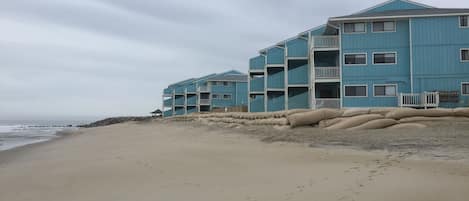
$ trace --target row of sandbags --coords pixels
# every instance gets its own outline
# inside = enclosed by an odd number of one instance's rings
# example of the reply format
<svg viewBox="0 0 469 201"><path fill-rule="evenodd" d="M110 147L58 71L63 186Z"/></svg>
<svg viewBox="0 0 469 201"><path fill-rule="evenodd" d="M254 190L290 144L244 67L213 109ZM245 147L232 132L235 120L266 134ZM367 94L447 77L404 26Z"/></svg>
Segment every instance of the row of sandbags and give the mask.
<svg viewBox="0 0 469 201"><path fill-rule="evenodd" d="M246 125L255 125L274 126L284 126L288 125L288 122L286 118L277 118L261 119L255 120L239 119L227 117L219 118L215 118L211 117L213 118L201 118L200 121L205 121L217 123L237 124Z"/></svg>

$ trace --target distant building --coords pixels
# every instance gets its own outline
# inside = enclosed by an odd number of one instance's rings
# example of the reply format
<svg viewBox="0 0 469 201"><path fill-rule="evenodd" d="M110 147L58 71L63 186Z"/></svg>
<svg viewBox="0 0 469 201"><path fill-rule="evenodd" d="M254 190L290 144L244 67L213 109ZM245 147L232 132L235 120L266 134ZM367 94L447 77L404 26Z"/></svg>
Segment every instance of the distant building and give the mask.
<svg viewBox="0 0 469 201"><path fill-rule="evenodd" d="M218 74L213 74L198 78L193 78L170 85L164 90L163 99L164 116L167 117L177 115L183 115L198 112L210 112L213 110L224 110L226 108L247 106L248 102L247 97L247 75L237 71L229 71Z"/></svg>
<svg viewBox="0 0 469 201"><path fill-rule="evenodd" d="M392 0L349 16L333 17L326 24L301 33L296 36L259 51L259 55L250 59L249 76L249 112L276 111L301 108L342 108L365 107L395 107L399 106L420 107L450 107L469 106L469 27L468 23L469 9L441 9L406 0Z"/></svg>

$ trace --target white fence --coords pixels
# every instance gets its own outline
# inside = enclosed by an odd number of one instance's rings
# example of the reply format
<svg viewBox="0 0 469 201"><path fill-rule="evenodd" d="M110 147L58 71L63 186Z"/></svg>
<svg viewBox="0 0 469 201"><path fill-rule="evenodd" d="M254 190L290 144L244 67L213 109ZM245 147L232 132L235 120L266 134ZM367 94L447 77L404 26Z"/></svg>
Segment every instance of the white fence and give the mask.
<svg viewBox="0 0 469 201"><path fill-rule="evenodd" d="M339 79L340 77L340 68L338 67L315 67L315 75L316 79Z"/></svg>
<svg viewBox="0 0 469 201"><path fill-rule="evenodd" d="M337 36L315 36L317 37L313 37L313 48L339 48L339 37Z"/></svg>
<svg viewBox="0 0 469 201"><path fill-rule="evenodd" d="M315 107L316 109L327 108L335 108L339 109L340 107L340 99L330 98L322 98L318 99L315 99Z"/></svg>
<svg viewBox="0 0 469 201"><path fill-rule="evenodd" d="M399 96L399 106L402 107L423 107L426 109L430 107L439 107L439 102L440 104L439 97L439 93L437 92L426 92L419 94L405 93L401 93Z"/></svg>

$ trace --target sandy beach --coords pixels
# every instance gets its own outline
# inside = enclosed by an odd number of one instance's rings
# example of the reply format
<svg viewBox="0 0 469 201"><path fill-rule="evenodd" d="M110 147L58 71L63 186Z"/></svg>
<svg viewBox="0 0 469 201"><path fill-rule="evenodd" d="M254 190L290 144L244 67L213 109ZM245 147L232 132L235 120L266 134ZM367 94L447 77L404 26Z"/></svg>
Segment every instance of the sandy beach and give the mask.
<svg viewBox="0 0 469 201"><path fill-rule="evenodd" d="M418 157L410 158L398 152L355 150L337 147L311 147L310 143L293 143L286 140L272 140L268 143L248 131L172 122L153 122L149 123L128 123L98 128L82 129L78 132L51 142L32 145L0 153L0 200L11 201L43 200L52 201L126 201L130 200L153 201L189 200L194 201L236 201L319 200L350 201L355 200L388 201L466 201L469 196L469 164L463 160L432 160Z"/></svg>

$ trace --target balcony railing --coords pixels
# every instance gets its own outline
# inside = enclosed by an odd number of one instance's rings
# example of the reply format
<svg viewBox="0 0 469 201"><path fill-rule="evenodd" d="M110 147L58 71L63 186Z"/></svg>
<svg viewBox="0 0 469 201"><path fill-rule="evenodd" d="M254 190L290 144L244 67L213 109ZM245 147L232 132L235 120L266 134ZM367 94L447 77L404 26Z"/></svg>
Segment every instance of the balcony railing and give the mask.
<svg viewBox="0 0 469 201"><path fill-rule="evenodd" d="M339 109L340 107L340 99L338 98L318 98L320 99L315 99L315 107L316 109L327 108L334 108Z"/></svg>
<svg viewBox="0 0 469 201"><path fill-rule="evenodd" d="M339 48L339 37L337 36L317 36L313 38L313 48Z"/></svg>
<svg viewBox="0 0 469 201"><path fill-rule="evenodd" d="M200 105L210 105L210 99L200 99Z"/></svg>
<svg viewBox="0 0 469 201"><path fill-rule="evenodd" d="M209 86L199 86L198 88L198 92L210 92L210 90L211 90Z"/></svg>
<svg viewBox="0 0 469 201"><path fill-rule="evenodd" d="M338 67L316 67L315 70L315 75L316 79L339 79L340 77L340 68Z"/></svg>
<svg viewBox="0 0 469 201"><path fill-rule="evenodd" d="M439 93L437 92L425 92L421 94L417 93L401 93L399 96L399 106L402 107L422 107L426 108L431 107L438 107L440 102L439 97Z"/></svg>

